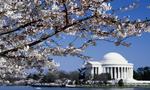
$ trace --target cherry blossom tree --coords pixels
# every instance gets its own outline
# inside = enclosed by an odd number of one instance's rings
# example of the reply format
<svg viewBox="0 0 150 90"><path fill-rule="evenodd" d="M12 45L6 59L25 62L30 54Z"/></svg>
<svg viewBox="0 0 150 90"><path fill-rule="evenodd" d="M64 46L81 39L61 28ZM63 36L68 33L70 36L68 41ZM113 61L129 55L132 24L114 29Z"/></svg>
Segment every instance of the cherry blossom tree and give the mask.
<svg viewBox="0 0 150 90"><path fill-rule="evenodd" d="M116 45L123 45L129 47L130 43L125 42L126 39L133 36L138 36L144 32L150 32L150 24L149 19L141 20L138 19L133 21L128 18L119 18L114 14L115 12L110 4L114 0L0 0L0 57L4 58L11 64L16 64L20 66L31 67L35 66L36 67L47 65L51 66L53 64L48 64L49 60L47 59L51 59L51 56L75 56L86 60L91 58L88 56L83 55L83 51L89 46L96 45L98 41L104 40L105 41L112 42ZM136 7L136 3L133 3L126 7L121 7L119 10L125 11L132 8ZM66 39L68 41L67 43L59 42ZM80 42L78 45L74 44L76 42ZM69 39L69 41L67 37L73 37Z"/></svg>

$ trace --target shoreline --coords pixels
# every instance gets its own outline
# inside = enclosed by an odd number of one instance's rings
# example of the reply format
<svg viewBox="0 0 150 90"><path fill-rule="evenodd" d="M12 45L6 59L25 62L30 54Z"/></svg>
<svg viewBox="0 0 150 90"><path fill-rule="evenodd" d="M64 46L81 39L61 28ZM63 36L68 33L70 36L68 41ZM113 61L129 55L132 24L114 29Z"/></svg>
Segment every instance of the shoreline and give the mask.
<svg viewBox="0 0 150 90"><path fill-rule="evenodd" d="M58 88L56 87L67 88L150 88L150 85L126 85L122 86L114 85L30 85L28 86L35 87L54 87Z"/></svg>
<svg viewBox="0 0 150 90"><path fill-rule="evenodd" d="M66 84L67 85L62 84L50 83L35 83L33 84L1 84L0 86L23 86L38 87L48 87L52 88L50 87L57 88L150 88L150 85L126 85L120 86L116 84L117 85L106 84L108 85L101 84L103 85L99 84L90 84L92 85L88 84L76 85L74 85L70 84L72 85L68 84L70 85Z"/></svg>
<svg viewBox="0 0 150 90"><path fill-rule="evenodd" d="M7 87L8 86L13 86L11 87L16 86L22 86L29 87L27 86L35 88L39 87L42 88L48 87L46 88L150 88L150 85L146 86L100 86L92 85L94 86L88 85L82 85L70 86L72 85L66 86L49 86L41 85L37 86L29 85L0 85L1 86Z"/></svg>

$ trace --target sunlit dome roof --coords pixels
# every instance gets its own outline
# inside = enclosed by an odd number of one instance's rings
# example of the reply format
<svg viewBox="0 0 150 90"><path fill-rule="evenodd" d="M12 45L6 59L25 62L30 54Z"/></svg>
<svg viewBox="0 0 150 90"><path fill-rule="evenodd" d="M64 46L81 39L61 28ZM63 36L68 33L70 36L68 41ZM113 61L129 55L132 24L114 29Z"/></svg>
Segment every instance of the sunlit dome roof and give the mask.
<svg viewBox="0 0 150 90"><path fill-rule="evenodd" d="M123 56L118 53L114 52L110 52L110 53L105 54L101 62L101 63L106 64L128 64L128 62Z"/></svg>

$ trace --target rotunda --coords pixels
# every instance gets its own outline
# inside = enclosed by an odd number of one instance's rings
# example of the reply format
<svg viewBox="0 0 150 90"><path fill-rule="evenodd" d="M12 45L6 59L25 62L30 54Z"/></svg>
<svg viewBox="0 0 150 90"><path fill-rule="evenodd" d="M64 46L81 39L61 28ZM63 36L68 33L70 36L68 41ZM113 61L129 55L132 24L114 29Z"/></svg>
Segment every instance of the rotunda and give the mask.
<svg viewBox="0 0 150 90"><path fill-rule="evenodd" d="M132 63L128 63L128 62L123 56L118 53L114 52L110 52L110 53L105 54L102 59L103 60L97 61L90 61L86 62L86 64L84 65L87 70L86 71L87 76L89 76L89 73L93 78L96 75L103 74L101 73L106 73L110 74L112 80L121 80L119 79L128 80L133 79L133 65Z"/></svg>
<svg viewBox="0 0 150 90"><path fill-rule="evenodd" d="M128 63L128 62L123 56L118 53L114 52L110 52L110 53L105 54L103 58L100 62L102 63L103 71L103 73L109 73L111 77L111 79L117 80L124 79L124 80L129 79L133 79L133 65L132 63Z"/></svg>
<svg viewBox="0 0 150 90"><path fill-rule="evenodd" d="M139 81L134 79L133 76L133 65L132 63L128 63L128 61L120 54L115 52L112 52L105 54L101 60L99 61L87 61L84 65L85 70L85 74L86 76L90 76L92 80L93 79L95 78L93 77L99 75L103 73L107 73L109 74L111 78L110 83L113 83L115 80L115 82L120 80L121 78L126 84L135 85L150 85L150 81L145 81L141 80Z"/></svg>

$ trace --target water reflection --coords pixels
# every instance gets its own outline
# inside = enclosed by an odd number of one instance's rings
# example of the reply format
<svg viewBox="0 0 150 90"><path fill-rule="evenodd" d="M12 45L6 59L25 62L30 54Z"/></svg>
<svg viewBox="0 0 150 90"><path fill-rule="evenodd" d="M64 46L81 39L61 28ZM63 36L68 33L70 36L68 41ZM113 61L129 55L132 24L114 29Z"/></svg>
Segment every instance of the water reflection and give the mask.
<svg viewBox="0 0 150 90"><path fill-rule="evenodd" d="M41 88L41 90L150 90L150 88Z"/></svg>
<svg viewBox="0 0 150 90"><path fill-rule="evenodd" d="M54 88L44 87L46 88L41 87L37 87L23 86L0 86L0 90L150 90L150 88Z"/></svg>
<svg viewBox="0 0 150 90"><path fill-rule="evenodd" d="M150 88L89 88L87 89L73 89L76 90L150 90Z"/></svg>
<svg viewBox="0 0 150 90"><path fill-rule="evenodd" d="M85 89L88 90L134 90L134 88L92 88L90 89ZM135 90L136 90L136 89L135 88Z"/></svg>

